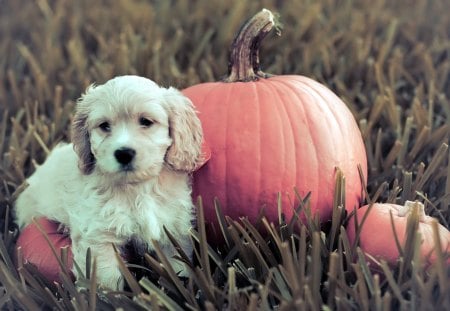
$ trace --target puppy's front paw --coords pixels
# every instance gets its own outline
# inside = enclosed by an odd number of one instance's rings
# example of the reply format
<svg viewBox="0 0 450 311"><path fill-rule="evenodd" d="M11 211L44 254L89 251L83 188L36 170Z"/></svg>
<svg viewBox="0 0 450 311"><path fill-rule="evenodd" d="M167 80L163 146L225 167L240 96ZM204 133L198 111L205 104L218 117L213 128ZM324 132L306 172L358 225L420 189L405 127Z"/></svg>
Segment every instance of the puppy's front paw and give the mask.
<svg viewBox="0 0 450 311"><path fill-rule="evenodd" d="M96 269L91 269L91 271L96 271L96 279L100 286L103 287L115 290L122 290L124 287L124 279L119 269L119 264L117 260L115 251L111 243L92 245L85 240L74 240L79 243L74 243L72 249L74 257L74 261L81 267L85 267L87 257L86 253L88 248L91 247L91 267L95 265ZM83 278L74 271L78 281L82 287ZM86 276L86 278L90 278L93 276Z"/></svg>
<svg viewBox="0 0 450 311"><path fill-rule="evenodd" d="M100 268L97 272L97 277L98 281L102 287L105 287L114 290L123 290L125 284L124 279L121 273L120 274L120 270L112 267L107 267L109 268Z"/></svg>

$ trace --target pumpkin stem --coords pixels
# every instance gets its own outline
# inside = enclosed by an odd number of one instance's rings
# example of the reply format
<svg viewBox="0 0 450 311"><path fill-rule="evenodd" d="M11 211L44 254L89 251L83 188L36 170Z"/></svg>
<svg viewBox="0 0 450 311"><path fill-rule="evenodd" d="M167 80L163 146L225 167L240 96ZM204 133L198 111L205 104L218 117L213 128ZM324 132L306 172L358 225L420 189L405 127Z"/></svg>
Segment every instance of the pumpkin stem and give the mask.
<svg viewBox="0 0 450 311"><path fill-rule="evenodd" d="M403 216L401 217L407 216L412 213L413 213L414 209L417 209L416 213L418 214L419 220L421 222L425 221L426 217L424 206L424 204L420 202L416 201L406 201L404 205L401 209L398 210L398 216Z"/></svg>
<svg viewBox="0 0 450 311"><path fill-rule="evenodd" d="M245 82L258 80L260 78L266 78L271 75L265 73L260 69L259 54L259 50L261 42L268 33L275 27L279 33L280 27L273 13L270 10L264 9L251 18L244 24L232 43L230 53L228 69L228 75L224 80L224 82L236 82L240 81Z"/></svg>

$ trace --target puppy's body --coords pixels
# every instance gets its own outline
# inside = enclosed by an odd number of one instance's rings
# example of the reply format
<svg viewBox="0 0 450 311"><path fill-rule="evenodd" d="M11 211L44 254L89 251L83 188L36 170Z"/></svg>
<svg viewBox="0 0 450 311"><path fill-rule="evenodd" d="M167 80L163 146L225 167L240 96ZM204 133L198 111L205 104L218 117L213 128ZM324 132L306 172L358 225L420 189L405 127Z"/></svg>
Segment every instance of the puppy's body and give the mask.
<svg viewBox="0 0 450 311"><path fill-rule="evenodd" d="M73 144L60 144L53 150L46 161L28 180L29 185L16 201L16 218L20 228L30 223L33 217L43 216L58 221L70 228L74 258L80 268L85 266L86 251L89 246L97 260L98 279L103 285L113 288L121 288L123 283L113 249L113 244L120 246L133 237L150 244L155 239L162 246L174 269L185 276L187 272L181 263L172 258L176 253L163 230L164 226L173 234L188 255L193 250L187 235L193 219L193 206L190 195L189 173L200 159L201 127L190 102L176 90L160 88L148 79L130 76L112 79L104 85L89 90L79 101L73 127Z"/></svg>

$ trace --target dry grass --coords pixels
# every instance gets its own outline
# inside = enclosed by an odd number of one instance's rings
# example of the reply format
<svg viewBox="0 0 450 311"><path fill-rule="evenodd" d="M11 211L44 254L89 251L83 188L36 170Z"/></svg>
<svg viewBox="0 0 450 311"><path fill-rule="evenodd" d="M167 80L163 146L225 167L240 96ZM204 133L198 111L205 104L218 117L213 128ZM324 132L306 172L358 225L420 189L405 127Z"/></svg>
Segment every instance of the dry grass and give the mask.
<svg viewBox="0 0 450 311"><path fill-rule="evenodd" d="M401 262L393 268L382 265L383 275L372 275L357 248L350 246L343 231L343 217L336 208L333 226L322 228L311 222L293 236L285 226L262 224L269 232L261 237L247 222L227 220L229 243L219 250L207 247L201 225L193 234L199 245L192 277L183 283L148 256L144 263L155 271L138 284L129 274L130 292L117 296L97 289L89 277L87 290L78 292L69 281L58 288L44 283L29 266L17 274L10 260L16 234L7 213L18 187L57 142L68 138L68 126L75 100L89 83L104 81L118 74L137 74L147 76L164 85L183 87L220 78L226 73L228 47L241 23L264 6L279 13L284 27L281 37L270 36L265 40L261 54L263 70L275 74L302 74L323 82L345 100L359 122L366 144L369 162L368 200L402 203L406 200L420 200L426 203L426 211L448 228L450 223L450 171L448 146L450 119L450 14L450 2L446 0L399 0L239 1L178 0L174 1L104 0L100 1L0 0L0 204L2 237L0 245L0 306L34 308L110 309L114 306L135 309L161 306L166 309L189 308L219 309L268 308L340 309L385 310L391 308L436 310L450 306L450 273L448 267L439 264L424 272L415 261Z"/></svg>

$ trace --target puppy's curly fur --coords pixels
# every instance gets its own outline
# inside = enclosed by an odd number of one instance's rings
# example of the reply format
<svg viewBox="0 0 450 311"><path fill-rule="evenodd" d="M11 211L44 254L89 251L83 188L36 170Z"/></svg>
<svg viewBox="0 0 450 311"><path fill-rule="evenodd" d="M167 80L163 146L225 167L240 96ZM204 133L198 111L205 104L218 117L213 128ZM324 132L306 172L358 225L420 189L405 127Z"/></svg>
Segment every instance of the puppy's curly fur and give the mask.
<svg viewBox="0 0 450 311"><path fill-rule="evenodd" d="M72 129L72 144L60 144L51 153L44 164L27 180L29 185L16 201L15 208L16 221L21 228L32 222L32 218L43 216L61 223L70 228L74 259L80 267L85 267L86 253L89 246L97 260L98 281L105 286L118 289L123 288L123 282L114 253L113 244L120 246L131 238L150 243L156 239L162 247L168 258L172 258L176 252L163 230L163 225L172 233L188 254L193 253L188 233L194 217L189 175L201 161L202 128L192 103L175 88L162 88L149 79L136 76L120 76L98 86L90 86L78 101ZM187 274L186 267L179 261L171 259L172 267L183 276Z"/></svg>

